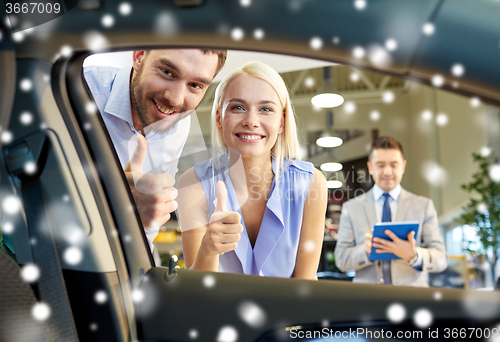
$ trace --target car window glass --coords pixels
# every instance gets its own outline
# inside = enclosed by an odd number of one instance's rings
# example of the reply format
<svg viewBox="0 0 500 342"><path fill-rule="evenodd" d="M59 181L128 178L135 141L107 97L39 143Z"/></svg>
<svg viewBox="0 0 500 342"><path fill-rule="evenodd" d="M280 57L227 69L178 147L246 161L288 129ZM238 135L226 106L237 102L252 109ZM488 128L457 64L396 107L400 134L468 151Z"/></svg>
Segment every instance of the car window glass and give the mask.
<svg viewBox="0 0 500 342"><path fill-rule="evenodd" d="M478 193L464 185L478 179L498 181L498 157L500 153L500 112L498 107L483 102L478 98L459 95L440 89L440 84L426 85L366 70L360 70L353 67L293 57L247 52L230 51L226 65L213 81L197 108L191 115L189 133L177 159L169 167L177 180L185 171L210 157L211 135L210 113L212 109L215 89L219 81L232 70L251 60L261 60L278 71L288 87L297 118L298 133L301 143L301 157L312 164L324 174L329 188L324 237L318 272L320 278L352 281L355 271L341 272L335 264L334 254L342 205L345 201L364 194L375 185L367 167L370 145L375 138L386 135L395 137L402 143L407 164L401 184L405 190L431 199L437 211L440 233L444 240L450 258L448 267L443 273L431 273L429 285L462 288L493 288L491 258L477 256L485 253L477 232L479 226L485 233L483 242L488 240L489 204L479 199L486 193ZM90 89L100 86L97 81L112 82L115 73L132 64L132 52L123 52L89 56L84 63L84 72ZM177 267L184 267L184 262L180 229L176 215L172 214L170 220L163 224L155 241L154 254L158 265L168 265L171 258ZM343 96L344 101L339 107L321 108L311 104L311 98L326 86L330 77L332 81L331 90ZM118 142L128 154L119 157L122 162L133 155L137 140ZM144 172L160 173L165 167L147 159ZM341 138L342 144L336 147L320 147L319 143L329 137ZM101 111L106 110L99 94L93 94ZM471 260L475 266L472 270L466 266ZM104 113L112 116L120 118L120 113ZM459 88L459 75L453 86ZM124 109L131 100L125 98ZM90 78L86 74L96 69ZM484 173L474 176L481 168Z"/></svg>

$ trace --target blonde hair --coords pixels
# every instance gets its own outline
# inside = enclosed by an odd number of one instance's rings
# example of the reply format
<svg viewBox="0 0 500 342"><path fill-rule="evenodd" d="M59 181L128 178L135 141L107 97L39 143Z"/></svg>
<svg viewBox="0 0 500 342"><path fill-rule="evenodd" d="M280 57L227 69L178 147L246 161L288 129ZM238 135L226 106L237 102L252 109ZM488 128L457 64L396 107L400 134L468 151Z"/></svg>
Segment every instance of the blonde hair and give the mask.
<svg viewBox="0 0 500 342"><path fill-rule="evenodd" d="M253 61L246 64L242 67L235 69L220 82L216 89L214 102L211 114L211 124L212 128L211 137L211 141L214 152L213 156L221 150L220 147L226 147L222 133L217 127L217 111L223 115L223 96L228 85L235 77L244 73L264 81L271 85L278 95L284 116L284 129L282 133L278 135L275 145L271 148L271 156L275 158L276 172L279 176L280 170L284 168L284 159L300 159L300 144L298 138L294 111L291 102L287 87L282 78L273 68L261 62Z"/></svg>

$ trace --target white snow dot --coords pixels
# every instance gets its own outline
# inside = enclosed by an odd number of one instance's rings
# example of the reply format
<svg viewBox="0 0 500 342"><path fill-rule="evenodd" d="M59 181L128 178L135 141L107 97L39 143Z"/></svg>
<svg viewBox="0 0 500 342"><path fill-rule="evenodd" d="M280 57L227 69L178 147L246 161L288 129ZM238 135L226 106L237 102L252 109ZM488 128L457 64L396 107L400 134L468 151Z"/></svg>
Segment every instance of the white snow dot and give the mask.
<svg viewBox="0 0 500 342"><path fill-rule="evenodd" d="M216 280L214 276L210 275L206 275L203 279L203 285L208 288L211 288L215 286Z"/></svg>
<svg viewBox="0 0 500 342"><path fill-rule="evenodd" d="M240 5L243 7L249 7L251 5L252 1L250 0L240 0Z"/></svg>
<svg viewBox="0 0 500 342"><path fill-rule="evenodd" d="M306 252L310 252L309 253L314 251L316 246L316 245L313 240L309 240L305 242L304 247Z"/></svg>
<svg viewBox="0 0 500 342"><path fill-rule="evenodd" d="M420 309L415 313L413 317L415 325L420 328L425 328L429 327L432 323L433 317L430 311L426 309Z"/></svg>
<svg viewBox="0 0 500 342"><path fill-rule="evenodd" d="M195 329L191 329L189 332L189 338L193 339L197 339L199 335L198 331Z"/></svg>
<svg viewBox="0 0 500 342"><path fill-rule="evenodd" d="M431 111L429 110L424 110L421 115L422 119L422 120L426 121L430 121L432 119L433 115Z"/></svg>
<svg viewBox="0 0 500 342"><path fill-rule="evenodd" d="M89 327L90 330L94 332L98 330L98 325L95 323L91 323Z"/></svg>
<svg viewBox="0 0 500 342"><path fill-rule="evenodd" d="M124 16L128 16L132 12L132 8L131 4L127 2L124 2L120 4L119 9L119 13Z"/></svg>
<svg viewBox="0 0 500 342"><path fill-rule="evenodd" d="M491 166L490 165L489 174L489 175L492 181L496 182L500 182L500 164L495 164Z"/></svg>
<svg viewBox="0 0 500 342"><path fill-rule="evenodd" d="M371 63L372 63L377 66L387 66L391 64L392 60L392 58L388 51L383 47L379 45L371 45L368 50L368 57Z"/></svg>
<svg viewBox="0 0 500 342"><path fill-rule="evenodd" d="M313 37L310 41L310 45L311 49L316 50L318 50L322 48L323 44L323 42L321 38L317 37Z"/></svg>
<svg viewBox="0 0 500 342"><path fill-rule="evenodd" d="M364 48L358 46L353 49L353 56L357 59L362 59L364 57L366 53Z"/></svg>
<svg viewBox="0 0 500 342"><path fill-rule="evenodd" d="M337 36L333 37L332 40L333 44L338 45L340 42L340 38Z"/></svg>
<svg viewBox="0 0 500 342"><path fill-rule="evenodd" d="M452 83L452 87L454 88L458 88L459 86L459 82L455 81Z"/></svg>
<svg viewBox="0 0 500 342"><path fill-rule="evenodd" d="M80 249L76 247L70 247L65 250L63 257L66 263L72 265L76 265L80 263L82 261L83 255Z"/></svg>
<svg viewBox="0 0 500 342"><path fill-rule="evenodd" d="M423 175L427 182L432 185L436 186L440 186L446 183L447 178L447 174L445 170L438 164L429 160L422 165Z"/></svg>
<svg viewBox="0 0 500 342"><path fill-rule="evenodd" d="M216 341L219 342L236 342L238 339L238 333L236 329L234 327L230 326L225 326L220 329Z"/></svg>
<svg viewBox="0 0 500 342"><path fill-rule="evenodd" d="M3 36L1 30L0 33L0 43L2 40Z"/></svg>
<svg viewBox="0 0 500 342"><path fill-rule="evenodd" d="M66 194L66 195L63 196L62 199L64 202L69 202L70 200L70 196Z"/></svg>
<svg viewBox="0 0 500 342"><path fill-rule="evenodd" d="M33 84L31 80L27 78L25 78L21 80L19 84L21 90L26 92L31 90L33 86Z"/></svg>
<svg viewBox="0 0 500 342"><path fill-rule="evenodd" d="M231 36L233 40L239 41L244 38L244 33L243 29L239 28L234 28L231 32Z"/></svg>
<svg viewBox="0 0 500 342"><path fill-rule="evenodd" d="M41 302L34 305L32 309L32 315L35 320L40 321L44 321L48 319L51 313L50 307L45 303Z"/></svg>
<svg viewBox="0 0 500 342"><path fill-rule="evenodd" d="M329 322L327 319L322 320L322 324L321 322L322 327L328 327L330 323Z"/></svg>
<svg viewBox="0 0 500 342"><path fill-rule="evenodd" d="M367 1L365 0L355 0L354 3L354 7L358 10L363 10L365 9L367 5Z"/></svg>
<svg viewBox="0 0 500 342"><path fill-rule="evenodd" d="M375 110L370 113L370 119L373 121L378 121L380 118L380 112Z"/></svg>
<svg viewBox="0 0 500 342"><path fill-rule="evenodd" d="M350 75L350 80L355 83L359 81L360 79L360 75L356 72L352 72Z"/></svg>
<svg viewBox="0 0 500 342"><path fill-rule="evenodd" d="M99 304L103 304L107 302L108 296L106 292L102 290L100 290L96 292L94 296L94 300Z"/></svg>
<svg viewBox="0 0 500 342"><path fill-rule="evenodd" d="M264 38L265 34L263 29L256 29L254 32L254 38L258 40L260 40Z"/></svg>
<svg viewBox="0 0 500 342"><path fill-rule="evenodd" d="M22 32L17 32L12 35L12 40L13 38L14 42L19 43L23 41L25 37L24 33Z"/></svg>
<svg viewBox="0 0 500 342"><path fill-rule="evenodd" d="M435 30L435 26L431 23L425 23L422 28L423 33L426 35L430 35L434 34Z"/></svg>
<svg viewBox="0 0 500 342"><path fill-rule="evenodd" d="M404 320L406 316L406 310L404 306L398 303L396 303L390 305L387 310L387 316L390 321L394 323L398 323Z"/></svg>
<svg viewBox="0 0 500 342"><path fill-rule="evenodd" d="M444 77L438 74L432 77L432 85L436 87L440 87L444 85Z"/></svg>
<svg viewBox="0 0 500 342"><path fill-rule="evenodd" d="M306 78L304 82L305 86L309 88L313 87L315 83L315 81L313 77L310 76Z"/></svg>
<svg viewBox="0 0 500 342"><path fill-rule="evenodd" d="M22 268L21 273L21 275L24 281L28 283L32 283L37 281L39 279L40 275L40 269L34 264L27 264Z"/></svg>
<svg viewBox="0 0 500 342"><path fill-rule="evenodd" d="M97 107L94 103L90 102L85 105L85 108L88 114L95 114L96 110L97 112Z"/></svg>
<svg viewBox="0 0 500 342"><path fill-rule="evenodd" d="M126 234L124 237L124 241L128 243L132 241L132 238L130 234Z"/></svg>
<svg viewBox="0 0 500 342"><path fill-rule="evenodd" d="M48 127L46 123L41 123L40 125L40 129L43 130L47 129Z"/></svg>
<svg viewBox="0 0 500 342"><path fill-rule="evenodd" d="M470 101L470 105L475 108L479 107L481 103L480 99L477 97L472 97Z"/></svg>
<svg viewBox="0 0 500 342"><path fill-rule="evenodd" d="M13 134L9 131L3 131L1 135L1 139L3 143L10 143L13 139Z"/></svg>
<svg viewBox="0 0 500 342"><path fill-rule="evenodd" d="M72 47L69 45L65 45L61 47L60 52L62 56L66 57L70 56L73 51Z"/></svg>
<svg viewBox="0 0 500 342"><path fill-rule="evenodd" d="M135 303L139 303L143 301L145 296L145 295L143 291L139 289L136 289L132 291L132 299Z"/></svg>
<svg viewBox="0 0 500 342"><path fill-rule="evenodd" d="M486 157L490 156L491 152L492 152L491 148L490 148L486 146L485 146L481 148L480 153L480 154L482 157Z"/></svg>
<svg viewBox="0 0 500 342"><path fill-rule="evenodd" d="M448 116L446 114L442 113L441 113L436 116L436 122L439 126L443 126L447 125L448 121Z"/></svg>
<svg viewBox="0 0 500 342"><path fill-rule="evenodd" d="M2 227L2 232L6 234L11 234L14 230L14 225L10 222L8 221L4 222L4 223Z"/></svg>
<svg viewBox="0 0 500 342"><path fill-rule="evenodd" d="M460 77L464 75L465 71L464 65L456 63L458 64L454 64L451 69L452 74L456 77Z"/></svg>
<svg viewBox="0 0 500 342"><path fill-rule="evenodd" d="M28 125L32 123L33 119L33 115L29 112L24 112L20 114L20 122L24 125Z"/></svg>
<svg viewBox="0 0 500 342"><path fill-rule="evenodd" d="M31 238L30 240L30 244L34 246L34 244L35 246L37 242L36 238Z"/></svg>
<svg viewBox="0 0 500 342"><path fill-rule="evenodd" d="M101 20L101 24L105 27L108 28L113 26L114 24L114 18L113 16L108 14L109 15L104 15Z"/></svg>
<svg viewBox="0 0 500 342"><path fill-rule="evenodd" d="M2 207L5 214L16 214L20 209L20 203L19 198L15 196L10 195L6 197L5 198L2 203Z"/></svg>
<svg viewBox="0 0 500 342"><path fill-rule="evenodd" d="M258 328L264 325L266 321L266 314L260 306L253 302L249 301L244 301L246 302L241 303L238 308L238 312L242 320L250 326L254 328Z"/></svg>
<svg viewBox="0 0 500 342"><path fill-rule="evenodd" d="M31 161L27 162L26 162L24 166L24 171L28 174L34 174L36 172L37 168L35 163Z"/></svg>
<svg viewBox="0 0 500 342"><path fill-rule="evenodd" d="M438 301L442 299L442 293L438 291L436 291L433 296L434 300Z"/></svg>
<svg viewBox="0 0 500 342"><path fill-rule="evenodd" d="M86 130L90 130L92 127L91 123L88 122L84 124L84 129Z"/></svg>
<svg viewBox="0 0 500 342"><path fill-rule="evenodd" d="M107 47L109 43L107 39L100 33L96 31L92 31L87 33L86 33L83 38L84 42L88 49L89 49L94 52L101 50Z"/></svg>
<svg viewBox="0 0 500 342"><path fill-rule="evenodd" d="M65 240L74 245L81 243L85 236L85 235L80 227L76 226L71 226L67 227L64 233Z"/></svg>
<svg viewBox="0 0 500 342"><path fill-rule="evenodd" d="M486 214L488 212L488 208L486 204L484 203L479 203L477 206L477 208L478 212L482 214Z"/></svg>
<svg viewBox="0 0 500 342"><path fill-rule="evenodd" d="M398 46L398 42L394 39L392 38L386 39L385 46L388 51L394 51L396 50Z"/></svg>
<svg viewBox="0 0 500 342"><path fill-rule="evenodd" d="M391 91L385 91L382 96L382 98L383 102L387 103L391 103L395 100L395 96L393 92Z"/></svg>
<svg viewBox="0 0 500 342"><path fill-rule="evenodd" d="M354 102L349 101L345 103L343 107L344 107L344 111L349 114L354 113L356 110L356 106Z"/></svg>

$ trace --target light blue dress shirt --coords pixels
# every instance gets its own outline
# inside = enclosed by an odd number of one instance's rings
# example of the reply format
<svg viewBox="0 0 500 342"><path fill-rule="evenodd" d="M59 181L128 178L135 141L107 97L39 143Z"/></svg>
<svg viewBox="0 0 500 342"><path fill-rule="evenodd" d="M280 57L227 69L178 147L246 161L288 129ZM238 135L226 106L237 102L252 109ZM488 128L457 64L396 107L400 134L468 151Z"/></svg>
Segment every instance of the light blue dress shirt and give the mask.
<svg viewBox="0 0 500 342"><path fill-rule="evenodd" d="M130 92L130 80L132 65L120 68L105 66L89 66L84 68L84 77L93 96L112 141L123 169L130 160L137 145L137 138L138 134L133 125ZM154 174L165 173L175 176L177 170L178 160L181 155L183 147L187 139L190 129L191 118L188 116L180 121L166 133L157 133L153 131L148 132L145 137L148 144L148 156L143 165L144 172ZM145 230L151 249L153 248L153 242L159 231L159 227Z"/></svg>
<svg viewBox="0 0 500 342"><path fill-rule="evenodd" d="M243 232L235 250L225 253L219 258L219 271L224 272L277 277L291 277L294 271L301 230L304 206L311 179L314 172L314 166L308 162L293 160L286 160L284 169L278 177L274 177L258 236L252 249L242 215ZM240 206L230 177L227 165L227 155L223 155L220 164L222 168L214 167L213 158L194 166L194 170L204 189L208 206L208 221L215 210L216 202L216 191L215 186L218 180L223 180L228 191L227 209L241 214ZM273 159L272 168L276 175L275 164Z"/></svg>

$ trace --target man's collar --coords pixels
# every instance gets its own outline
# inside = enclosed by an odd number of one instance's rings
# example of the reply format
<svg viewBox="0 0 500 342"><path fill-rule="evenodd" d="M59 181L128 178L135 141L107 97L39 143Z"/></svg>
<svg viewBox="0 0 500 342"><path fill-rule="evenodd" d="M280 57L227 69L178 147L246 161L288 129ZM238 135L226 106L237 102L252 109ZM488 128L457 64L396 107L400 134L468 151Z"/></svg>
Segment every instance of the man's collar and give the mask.
<svg viewBox="0 0 500 342"><path fill-rule="evenodd" d="M402 188L400 184L399 183L396 187L388 192L391 197L394 201L398 201ZM373 191L374 199L375 202L379 200L381 196L386 192L380 188L376 183L373 187Z"/></svg>
<svg viewBox="0 0 500 342"><path fill-rule="evenodd" d="M115 79L113 83L112 89L104 110L105 112L117 117L127 122L133 126L133 122L131 109L130 86L130 80L132 65L130 65L120 69L117 73Z"/></svg>

